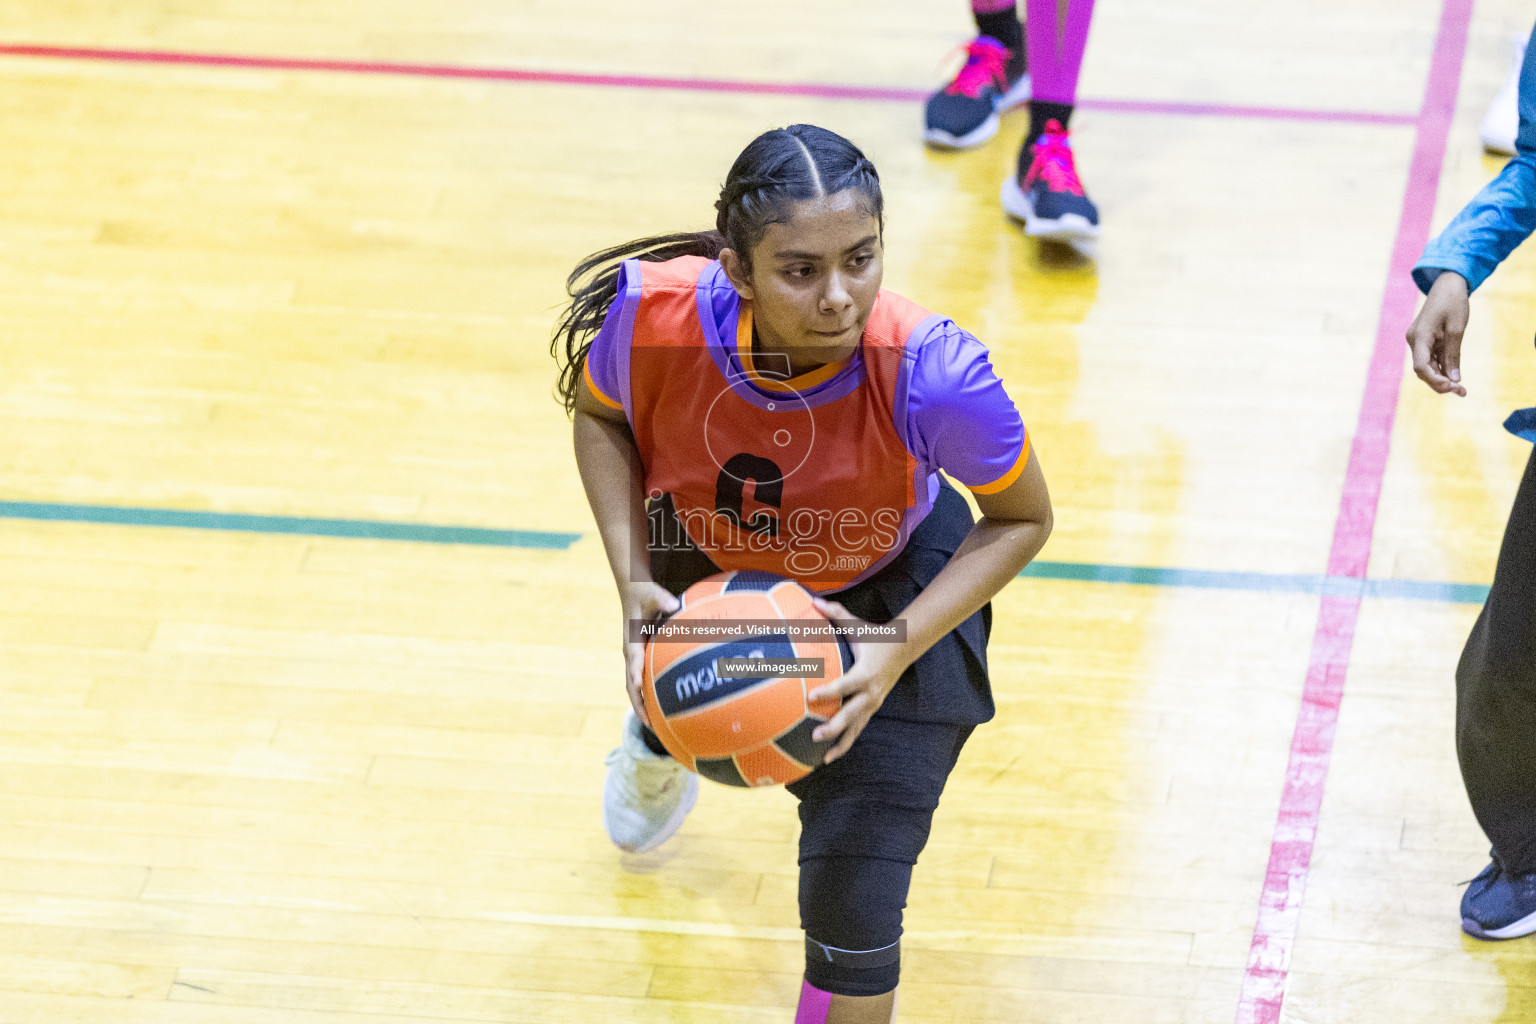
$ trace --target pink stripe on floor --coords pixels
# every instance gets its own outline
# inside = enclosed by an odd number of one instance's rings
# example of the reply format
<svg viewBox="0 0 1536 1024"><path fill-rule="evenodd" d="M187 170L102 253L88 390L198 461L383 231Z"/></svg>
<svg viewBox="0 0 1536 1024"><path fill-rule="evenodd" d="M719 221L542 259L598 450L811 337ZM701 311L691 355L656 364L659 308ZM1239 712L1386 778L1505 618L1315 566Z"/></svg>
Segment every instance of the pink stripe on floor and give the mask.
<svg viewBox="0 0 1536 1024"><path fill-rule="evenodd" d="M1378 322L1378 328L1341 497L1328 566L1328 576L1365 579L1403 372L1406 348L1403 337L1416 309L1418 294L1408 275L1427 241L1459 83L1473 0L1445 0L1443 5ZM1361 602L1359 596L1323 596L1283 788L1281 801L1236 1019L1237 1024L1278 1024L1317 831L1342 696Z"/></svg>
<svg viewBox="0 0 1536 1024"><path fill-rule="evenodd" d="M11 44L0 46L0 56L264 70L377 74L542 84L740 94L799 96L820 99L915 103L927 98L925 89L814 83L773 82L628 74L604 74L478 66L204 53L173 51ZM1409 114L1339 110L1315 110L1228 104L1147 100L1083 98L1077 105L1083 109L1151 115L1198 116L1413 126L1417 120Z"/></svg>

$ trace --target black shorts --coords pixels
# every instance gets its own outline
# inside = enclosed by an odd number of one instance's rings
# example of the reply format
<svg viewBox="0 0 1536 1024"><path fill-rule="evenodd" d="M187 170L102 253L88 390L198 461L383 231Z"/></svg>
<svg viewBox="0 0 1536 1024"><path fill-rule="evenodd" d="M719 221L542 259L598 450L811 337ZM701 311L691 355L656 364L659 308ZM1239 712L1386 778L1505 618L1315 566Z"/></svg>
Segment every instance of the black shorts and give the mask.
<svg viewBox="0 0 1536 1024"><path fill-rule="evenodd" d="M807 937L806 978L815 987L840 995L871 996L893 991L899 980L899 942L912 869L927 841L934 812L951 770L973 728L995 714L985 660L992 613L989 604L948 634L908 668L846 755L787 787L800 801L799 898L801 921ZM882 623L896 617L943 568L974 524L964 499L945 481L929 515L916 527L901 553L872 577L831 597L865 620ZM650 553L653 578L675 594L721 570L698 549L685 546ZM671 504L664 499L651 505L652 516L671 516ZM653 527L653 536L682 536L679 527ZM648 747L661 754L661 743L645 729Z"/></svg>

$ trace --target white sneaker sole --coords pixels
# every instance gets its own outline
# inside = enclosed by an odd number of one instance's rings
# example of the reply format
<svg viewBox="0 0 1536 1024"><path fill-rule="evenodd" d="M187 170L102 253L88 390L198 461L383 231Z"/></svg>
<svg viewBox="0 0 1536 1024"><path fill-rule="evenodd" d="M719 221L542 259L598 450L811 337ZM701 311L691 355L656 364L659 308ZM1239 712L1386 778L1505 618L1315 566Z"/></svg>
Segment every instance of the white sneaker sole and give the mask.
<svg viewBox="0 0 1536 1024"><path fill-rule="evenodd" d="M1036 214L1031 197L1020 189L1016 175L1010 175L1002 185L1001 201L1005 211L1015 218L1024 222L1026 235L1044 240L1076 246L1098 239L1100 228L1079 214L1067 214L1059 218L1049 219L1040 217Z"/></svg>
<svg viewBox="0 0 1536 1024"><path fill-rule="evenodd" d="M1536 912L1503 928L1486 930L1469 920L1463 920L1463 930L1477 939L1500 940L1517 938L1536 933Z"/></svg>
<svg viewBox="0 0 1536 1024"><path fill-rule="evenodd" d="M924 139L927 144L935 148L958 151L976 147L991 139L1000 129L1000 113L1020 106L1028 102L1031 92L1031 84L1029 75L1024 75L1005 93L995 101L993 113L980 125L965 135L957 136L941 129L925 128Z"/></svg>
<svg viewBox="0 0 1536 1024"><path fill-rule="evenodd" d="M626 850L632 853L644 853L655 849L678 832L684 820L696 804L699 788L697 776L691 772L687 774L683 799L658 832L648 841L642 845Z"/></svg>

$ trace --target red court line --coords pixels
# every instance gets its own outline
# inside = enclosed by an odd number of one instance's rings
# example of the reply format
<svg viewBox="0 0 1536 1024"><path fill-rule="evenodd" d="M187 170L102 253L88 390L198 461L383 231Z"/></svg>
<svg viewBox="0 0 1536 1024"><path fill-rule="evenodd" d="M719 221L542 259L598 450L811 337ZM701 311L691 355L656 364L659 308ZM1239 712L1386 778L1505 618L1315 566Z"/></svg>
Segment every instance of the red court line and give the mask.
<svg viewBox="0 0 1536 1024"><path fill-rule="evenodd" d="M926 99L927 91L905 88L815 83L773 82L628 74L599 74L495 67L205 53L195 52L13 44L0 44L0 56L267 70L333 72L581 86L741 94L800 96L821 99L913 103ZM1126 99L1084 98L1077 105L1084 109L1153 115L1210 116L1255 119L1355 123L1410 126L1416 123L1414 115L1340 110L1315 110L1228 104Z"/></svg>
<svg viewBox="0 0 1536 1024"><path fill-rule="evenodd" d="M1459 84L1473 0L1444 0L1380 312L1376 337L1339 506L1328 566L1328 576L1365 579L1403 372L1405 349L1403 337L1414 313L1418 295L1409 273L1427 241ZM1340 706L1361 602L1360 596L1323 595L1252 941L1236 1019L1237 1024L1278 1024L1292 953L1314 846Z"/></svg>

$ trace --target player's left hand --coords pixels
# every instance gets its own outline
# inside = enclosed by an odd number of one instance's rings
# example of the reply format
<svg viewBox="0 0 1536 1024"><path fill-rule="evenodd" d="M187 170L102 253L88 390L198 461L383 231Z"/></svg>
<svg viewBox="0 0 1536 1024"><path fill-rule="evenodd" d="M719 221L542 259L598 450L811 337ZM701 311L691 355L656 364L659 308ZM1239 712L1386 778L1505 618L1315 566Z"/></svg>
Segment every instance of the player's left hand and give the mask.
<svg viewBox="0 0 1536 1024"><path fill-rule="evenodd" d="M840 696L843 705L832 718L812 732L812 738L817 741L836 737L837 741L826 753L823 763L830 763L847 752L896 683L907 666L900 661L901 644L859 642L850 642L854 657L853 666L837 680L813 690L807 695L812 701ZM813 597L813 605L827 618L842 627L854 628L865 623L839 603Z"/></svg>

